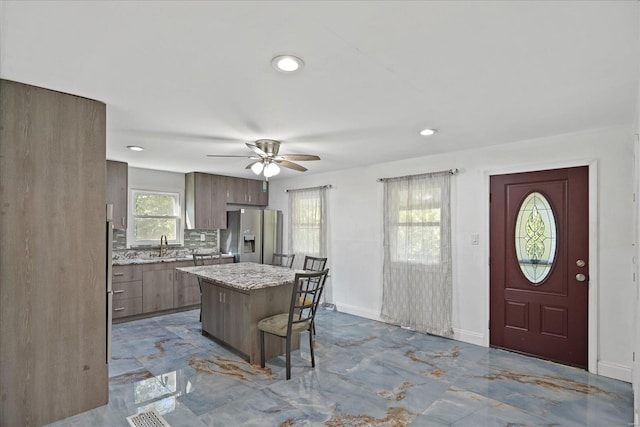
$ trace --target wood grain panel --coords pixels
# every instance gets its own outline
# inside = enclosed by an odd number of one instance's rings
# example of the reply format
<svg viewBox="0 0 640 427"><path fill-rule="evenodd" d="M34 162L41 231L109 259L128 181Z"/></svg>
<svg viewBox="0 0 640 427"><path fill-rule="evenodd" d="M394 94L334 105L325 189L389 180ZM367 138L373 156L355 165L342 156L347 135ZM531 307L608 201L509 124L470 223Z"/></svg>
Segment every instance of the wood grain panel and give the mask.
<svg viewBox="0 0 640 427"><path fill-rule="evenodd" d="M127 229L127 223L128 187L128 164L124 162L112 161L106 161L107 179L107 194L106 196L107 204L113 204L113 224L115 229Z"/></svg>
<svg viewBox="0 0 640 427"><path fill-rule="evenodd" d="M0 426L39 426L108 403L108 392L106 354L106 286L105 179L105 105L96 101L0 79L0 231L3 241L0 255Z"/></svg>

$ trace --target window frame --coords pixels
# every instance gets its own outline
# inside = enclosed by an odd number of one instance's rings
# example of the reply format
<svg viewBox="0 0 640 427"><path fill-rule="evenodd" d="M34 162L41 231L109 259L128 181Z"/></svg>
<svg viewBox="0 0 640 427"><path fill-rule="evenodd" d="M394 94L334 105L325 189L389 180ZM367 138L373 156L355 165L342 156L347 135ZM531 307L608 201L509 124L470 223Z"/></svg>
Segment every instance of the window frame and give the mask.
<svg viewBox="0 0 640 427"><path fill-rule="evenodd" d="M183 212L181 203L182 195L179 191L164 189L138 188L130 188L129 195L129 220L130 228L128 241L129 241L128 247L159 246L159 239L149 240L142 240L136 238L135 226L137 218L156 218L161 219L174 218L176 227L176 238L166 241L170 245L183 245ZM136 195L141 193L143 194L166 195L174 197L174 215L137 215L135 211L135 201Z"/></svg>

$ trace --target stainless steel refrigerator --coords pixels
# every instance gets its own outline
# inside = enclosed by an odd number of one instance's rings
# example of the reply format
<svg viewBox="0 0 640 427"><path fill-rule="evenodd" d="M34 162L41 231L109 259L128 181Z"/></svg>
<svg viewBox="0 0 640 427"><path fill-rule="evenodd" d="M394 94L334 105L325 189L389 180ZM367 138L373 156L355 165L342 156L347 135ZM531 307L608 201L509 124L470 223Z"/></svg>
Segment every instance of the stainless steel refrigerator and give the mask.
<svg viewBox="0 0 640 427"><path fill-rule="evenodd" d="M220 230L220 248L223 253L233 253L236 262L271 263L273 253L282 251L282 211L251 209L239 209L227 212L227 228Z"/></svg>

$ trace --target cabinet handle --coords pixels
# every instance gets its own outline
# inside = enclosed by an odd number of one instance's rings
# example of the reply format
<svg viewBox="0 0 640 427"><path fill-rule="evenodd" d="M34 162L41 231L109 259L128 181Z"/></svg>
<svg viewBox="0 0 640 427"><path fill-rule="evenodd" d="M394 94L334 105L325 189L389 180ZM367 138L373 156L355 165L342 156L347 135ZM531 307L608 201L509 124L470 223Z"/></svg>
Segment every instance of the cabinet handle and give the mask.
<svg viewBox="0 0 640 427"><path fill-rule="evenodd" d="M121 220L122 226L126 225L125 224L125 217L122 217Z"/></svg>
<svg viewBox="0 0 640 427"><path fill-rule="evenodd" d="M220 291L219 296L219 303L222 303L222 294Z"/></svg>
<svg viewBox="0 0 640 427"><path fill-rule="evenodd" d="M119 307L121 308L114 308L113 312L114 311L116 312L125 310L125 308L123 307Z"/></svg>
<svg viewBox="0 0 640 427"><path fill-rule="evenodd" d="M120 294L125 292L125 290L117 290L112 292L114 293L112 294Z"/></svg>
<svg viewBox="0 0 640 427"><path fill-rule="evenodd" d="M113 276L118 277L124 276L124 273L113 273Z"/></svg>

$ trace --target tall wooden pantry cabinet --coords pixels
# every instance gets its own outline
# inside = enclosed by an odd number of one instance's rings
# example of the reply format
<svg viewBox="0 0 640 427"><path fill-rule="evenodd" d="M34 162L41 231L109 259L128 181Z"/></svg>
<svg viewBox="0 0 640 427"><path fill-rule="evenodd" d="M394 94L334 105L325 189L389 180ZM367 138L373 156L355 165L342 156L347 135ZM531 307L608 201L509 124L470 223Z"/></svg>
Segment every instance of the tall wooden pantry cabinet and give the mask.
<svg viewBox="0 0 640 427"><path fill-rule="evenodd" d="M0 426L40 426L108 403L108 373L106 357L106 304L105 133L106 106L101 102L7 80L0 81L0 282Z"/></svg>

